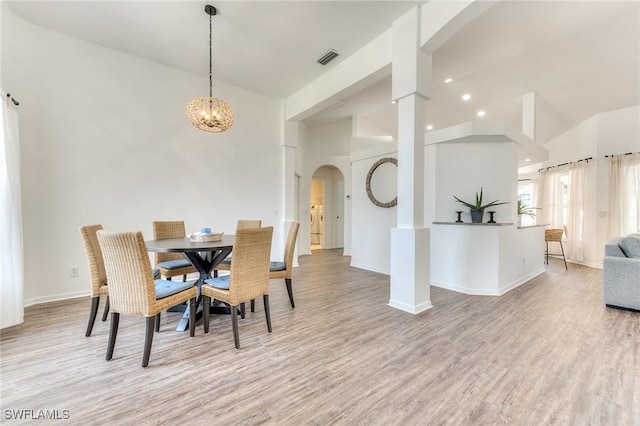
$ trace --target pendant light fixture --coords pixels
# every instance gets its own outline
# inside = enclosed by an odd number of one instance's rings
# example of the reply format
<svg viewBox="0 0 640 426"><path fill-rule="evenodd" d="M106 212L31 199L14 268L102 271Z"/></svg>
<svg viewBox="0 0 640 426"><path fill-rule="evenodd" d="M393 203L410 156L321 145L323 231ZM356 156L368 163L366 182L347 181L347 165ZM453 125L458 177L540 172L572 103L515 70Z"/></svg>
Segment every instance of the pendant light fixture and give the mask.
<svg viewBox="0 0 640 426"><path fill-rule="evenodd" d="M192 125L203 131L217 133L226 131L232 126L234 119L234 115L230 106L225 101L212 97L212 16L216 15L217 11L215 7L210 5L205 5L205 11L209 16L209 97L195 97L188 105L186 111L187 116Z"/></svg>

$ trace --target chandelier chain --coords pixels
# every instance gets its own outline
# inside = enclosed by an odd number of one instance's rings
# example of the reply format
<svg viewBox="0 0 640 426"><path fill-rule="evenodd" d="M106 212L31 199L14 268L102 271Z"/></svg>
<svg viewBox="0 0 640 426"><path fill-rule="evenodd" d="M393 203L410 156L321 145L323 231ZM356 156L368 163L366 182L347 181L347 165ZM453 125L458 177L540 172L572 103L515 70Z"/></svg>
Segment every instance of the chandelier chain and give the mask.
<svg viewBox="0 0 640 426"><path fill-rule="evenodd" d="M212 95L212 15L209 15L210 24L210 28L209 47L210 54L209 61L209 96L211 99Z"/></svg>

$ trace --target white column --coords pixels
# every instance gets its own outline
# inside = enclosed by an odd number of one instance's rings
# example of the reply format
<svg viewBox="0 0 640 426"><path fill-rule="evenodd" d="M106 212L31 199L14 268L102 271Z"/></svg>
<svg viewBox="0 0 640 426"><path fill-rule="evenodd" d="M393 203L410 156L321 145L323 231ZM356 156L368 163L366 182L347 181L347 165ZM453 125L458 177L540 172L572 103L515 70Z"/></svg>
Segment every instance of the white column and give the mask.
<svg viewBox="0 0 640 426"><path fill-rule="evenodd" d="M535 92L530 92L522 95L522 133L527 136L532 140L535 140Z"/></svg>
<svg viewBox="0 0 640 426"><path fill-rule="evenodd" d="M283 253L289 228L296 217L295 211L296 207L295 202L295 178L296 154L299 138L299 123L285 120L282 129L281 157L282 165L281 169L282 173L281 179L282 185L282 196L281 209L282 227L279 240Z"/></svg>
<svg viewBox="0 0 640 426"><path fill-rule="evenodd" d="M424 149L425 101L428 97L431 75L431 57L423 52L419 47L420 31L420 8L416 7L394 22L393 30L392 98L398 102L398 185L397 228L391 229L391 284L389 305L398 309L415 314L431 308L430 293L430 238L429 229L424 227L424 184L425 170Z"/></svg>

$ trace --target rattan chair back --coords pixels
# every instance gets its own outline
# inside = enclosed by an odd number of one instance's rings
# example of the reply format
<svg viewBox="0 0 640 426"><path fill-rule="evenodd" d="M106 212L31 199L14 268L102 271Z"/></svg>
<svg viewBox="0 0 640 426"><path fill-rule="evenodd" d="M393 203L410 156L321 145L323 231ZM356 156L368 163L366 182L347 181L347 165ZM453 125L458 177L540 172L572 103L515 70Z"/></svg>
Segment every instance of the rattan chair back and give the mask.
<svg viewBox="0 0 640 426"><path fill-rule="evenodd" d="M150 266L148 254L142 232L118 232L98 231L98 238L104 256L105 266L109 279L110 301L112 311L123 314L140 315L147 317L154 315L161 310L155 306L155 288L153 274Z"/></svg>
<svg viewBox="0 0 640 426"><path fill-rule="evenodd" d="M299 222L293 222L291 224L288 234L285 247L283 260L287 269L280 271L272 271L270 274L270 278L273 279L286 278L290 279L292 276L293 264L293 260L297 238L299 227Z"/></svg>
<svg viewBox="0 0 640 426"><path fill-rule="evenodd" d="M107 277L102 253L96 233L104 229L101 224L96 225L82 226L79 229L86 254L88 262L91 284L91 308L87 328L85 334L88 338L91 334L99 307L101 296L105 296L106 300L105 308L102 321L107 319L109 308L109 288L107 284Z"/></svg>
<svg viewBox="0 0 640 426"><path fill-rule="evenodd" d="M184 221L152 221L154 239L164 239L185 237L186 233ZM181 253L163 253L155 252L154 257L155 265L162 262L173 260L184 259L184 255Z"/></svg>
<svg viewBox="0 0 640 426"><path fill-rule="evenodd" d="M237 222L236 231L241 229L245 229L260 228L261 226L261 220L238 220ZM216 269L215 276L217 276L217 271L230 271L230 260L232 256L228 256L226 261L216 266L215 271Z"/></svg>
<svg viewBox="0 0 640 426"><path fill-rule="evenodd" d="M273 231L273 227L265 227L263 228L249 228L237 230L233 250L233 260L231 264L230 277L229 297L226 302L234 306L269 293L269 266Z"/></svg>
<svg viewBox="0 0 640 426"><path fill-rule="evenodd" d="M237 220L236 230L241 229L260 228L261 226L261 220Z"/></svg>
<svg viewBox="0 0 640 426"><path fill-rule="evenodd" d="M81 226L80 231L81 236L88 262L89 270L91 278L91 296L96 297L108 294L107 277L101 249L99 245L96 233L104 228L98 223L97 225Z"/></svg>
<svg viewBox="0 0 640 426"><path fill-rule="evenodd" d="M284 279L291 305L292 308L295 308L292 284L293 260L299 227L299 223L295 221L291 223L285 246L284 256L283 260L285 268L283 269L277 267L270 271L270 279ZM251 308L253 312L254 307L252 302Z"/></svg>

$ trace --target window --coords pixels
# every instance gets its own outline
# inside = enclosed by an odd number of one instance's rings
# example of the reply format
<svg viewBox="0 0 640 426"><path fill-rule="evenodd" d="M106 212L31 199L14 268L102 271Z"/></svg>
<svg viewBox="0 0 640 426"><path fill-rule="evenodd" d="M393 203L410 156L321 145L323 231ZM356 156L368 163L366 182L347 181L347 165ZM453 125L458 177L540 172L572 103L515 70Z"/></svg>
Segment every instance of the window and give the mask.
<svg viewBox="0 0 640 426"><path fill-rule="evenodd" d="M534 207L533 198L533 185L530 180L525 181L518 181L518 200L524 205L530 207ZM521 225L525 226L536 225L536 218L528 215L522 215L521 220Z"/></svg>

